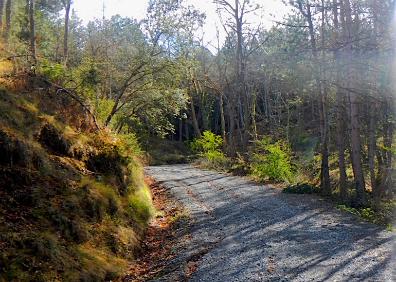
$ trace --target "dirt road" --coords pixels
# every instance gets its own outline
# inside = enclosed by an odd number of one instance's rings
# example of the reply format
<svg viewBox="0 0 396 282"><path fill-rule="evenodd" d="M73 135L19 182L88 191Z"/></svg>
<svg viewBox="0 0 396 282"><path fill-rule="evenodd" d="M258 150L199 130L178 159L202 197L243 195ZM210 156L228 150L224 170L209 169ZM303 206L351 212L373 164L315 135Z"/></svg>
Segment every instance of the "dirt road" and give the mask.
<svg viewBox="0 0 396 282"><path fill-rule="evenodd" d="M173 281L188 278L192 281L379 281L395 281L395 260L391 257L394 246L394 233L385 230L381 227L364 222L353 216L339 211L318 197L309 195L293 195L285 194L268 186L255 184L242 178L194 168L188 165L147 167L147 173L170 190L172 195L178 199L189 212L191 220L188 230L188 235L175 246L176 257L169 265L169 270L157 281Z"/></svg>

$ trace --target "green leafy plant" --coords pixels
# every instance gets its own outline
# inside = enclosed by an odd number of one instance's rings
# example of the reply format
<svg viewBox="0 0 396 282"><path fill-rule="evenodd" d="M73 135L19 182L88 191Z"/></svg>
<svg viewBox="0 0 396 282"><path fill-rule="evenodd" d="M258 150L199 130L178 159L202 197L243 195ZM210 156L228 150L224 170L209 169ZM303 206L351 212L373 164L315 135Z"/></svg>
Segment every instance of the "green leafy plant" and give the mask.
<svg viewBox="0 0 396 282"><path fill-rule="evenodd" d="M291 151L288 145L282 141L272 142L271 138L265 137L255 143L255 147L252 159L251 168L251 174L259 180L262 181L266 180L281 181L285 181L289 182L292 180L293 174L291 159Z"/></svg>
<svg viewBox="0 0 396 282"><path fill-rule="evenodd" d="M43 60L40 65L39 71L50 80L53 81L58 81L64 77L66 72L64 67L62 64L50 62L49 60Z"/></svg>
<svg viewBox="0 0 396 282"><path fill-rule="evenodd" d="M227 165L228 159L221 150L223 144L223 140L221 136L215 134L209 131L204 131L201 137L197 138L192 141L190 145L192 150L196 153L207 162L207 166L214 168L223 168Z"/></svg>

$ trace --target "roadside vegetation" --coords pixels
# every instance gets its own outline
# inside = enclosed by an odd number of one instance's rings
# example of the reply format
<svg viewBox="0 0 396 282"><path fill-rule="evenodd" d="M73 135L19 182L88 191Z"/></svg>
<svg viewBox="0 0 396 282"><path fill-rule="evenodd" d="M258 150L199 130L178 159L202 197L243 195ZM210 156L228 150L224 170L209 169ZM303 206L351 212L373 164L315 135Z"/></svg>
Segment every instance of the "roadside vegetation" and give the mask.
<svg viewBox="0 0 396 282"><path fill-rule="evenodd" d="M284 193L297 194L315 194L322 195L321 190L318 185L319 181L318 176L313 174L309 174L308 170L303 170L304 166L314 167L319 166L318 159L313 159L311 164L307 164L306 160L299 159L298 155L294 154L289 145L283 141L274 141L269 137L264 137L260 140L254 142L246 154L237 156L236 158L227 157L223 151L224 145L221 136L215 134L209 131L204 131L201 137L193 140L190 144L191 149L195 154L194 164L205 169L213 169L222 172L228 172L236 175L247 176L256 181L265 183L281 185ZM387 226L387 230L392 230L392 222L396 205L396 201L392 200L388 201L382 201L379 206L375 206L374 199L370 197L367 205L362 207L355 207L350 204L340 202L336 190L332 195L328 196L329 200L334 202L337 209L360 217L370 222ZM349 193L353 193L352 189Z"/></svg>
<svg viewBox="0 0 396 282"><path fill-rule="evenodd" d="M141 153L133 136L119 136L104 131L97 133L91 120L87 120L81 107L68 97L51 95L47 96L30 90L30 81L19 80L19 87L26 86L30 93L22 94L23 89L11 87L1 90L0 139L1 170L0 229L1 254L0 259L0 277L6 281L49 281L61 279L68 281L93 281L114 279L126 271L129 261L134 258L140 247L140 241L150 218L155 212L151 202L150 192L143 180L143 172L139 159Z"/></svg>
<svg viewBox="0 0 396 282"><path fill-rule="evenodd" d="M359 215L373 222L390 224L395 208L395 123L395 1L325 0L282 1L291 12L281 20L268 27L250 20L250 16L263 11L266 1L244 0L213 0L219 21L217 38L207 43L201 33L207 20L204 13L184 0L150 0L142 20L114 15L109 18L100 15L85 25L74 11L72 0L0 0L0 280L22 281L33 280L106 281L118 278L136 254L148 223L154 213L149 189L145 186L142 165L189 162L194 154L203 167L250 176L258 181L283 185L289 193L317 193L337 203L340 209Z"/></svg>

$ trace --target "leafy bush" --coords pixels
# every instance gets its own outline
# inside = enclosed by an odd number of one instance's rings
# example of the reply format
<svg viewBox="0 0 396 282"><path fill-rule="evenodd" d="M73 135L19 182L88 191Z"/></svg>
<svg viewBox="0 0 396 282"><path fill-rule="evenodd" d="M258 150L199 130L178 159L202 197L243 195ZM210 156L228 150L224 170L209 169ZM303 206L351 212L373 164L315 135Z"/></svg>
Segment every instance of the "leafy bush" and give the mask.
<svg viewBox="0 0 396 282"><path fill-rule="evenodd" d="M339 204L341 205L337 205L337 209L356 215L364 219L365 220L373 223L386 225L388 230L392 230L392 225L390 222L394 219L392 218L393 212L388 213L390 212L385 211L383 207L376 209L369 207L356 208L348 206L344 204Z"/></svg>
<svg viewBox="0 0 396 282"><path fill-rule="evenodd" d="M292 166L291 161L291 151L288 145L282 141L278 141L273 143L269 137L264 137L264 138L256 142L251 165L251 171L252 175L256 177L261 181L265 180L284 181L290 182L293 176Z"/></svg>
<svg viewBox="0 0 396 282"><path fill-rule="evenodd" d="M43 60L41 63L39 71L50 80L53 81L58 81L64 77L65 75L65 69L63 65L58 63L54 63L47 60Z"/></svg>
<svg viewBox="0 0 396 282"><path fill-rule="evenodd" d="M219 169L223 168L227 165L228 161L227 157L224 154L221 150L222 145L223 141L222 137L213 133L209 131L204 131L201 137L196 139L192 141L190 145L192 150L198 154L202 158L207 162L205 165L206 166Z"/></svg>

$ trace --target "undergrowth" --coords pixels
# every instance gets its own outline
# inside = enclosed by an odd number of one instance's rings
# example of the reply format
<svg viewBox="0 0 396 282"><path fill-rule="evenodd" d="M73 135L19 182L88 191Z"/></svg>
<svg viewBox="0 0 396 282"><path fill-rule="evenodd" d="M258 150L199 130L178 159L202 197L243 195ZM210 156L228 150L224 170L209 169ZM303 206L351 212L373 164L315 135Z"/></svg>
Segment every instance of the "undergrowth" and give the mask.
<svg viewBox="0 0 396 282"><path fill-rule="evenodd" d="M197 162L201 167L212 169L221 170L227 170L229 166L230 160L225 155L222 151L223 140L221 136L215 134L209 131L204 131L201 137L194 139L190 144L191 149L198 155L199 159Z"/></svg>
<svg viewBox="0 0 396 282"><path fill-rule="evenodd" d="M126 270L129 260L133 259L139 247L140 241L149 220L154 213L149 189L144 182L142 167L139 160L142 152L134 135L118 136L106 131L97 132L77 104L65 97L43 95L39 93L13 94L8 90L1 90L0 117L0 211L0 281L105 281L114 280Z"/></svg>

